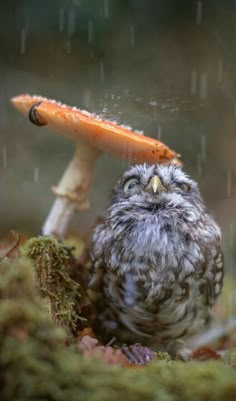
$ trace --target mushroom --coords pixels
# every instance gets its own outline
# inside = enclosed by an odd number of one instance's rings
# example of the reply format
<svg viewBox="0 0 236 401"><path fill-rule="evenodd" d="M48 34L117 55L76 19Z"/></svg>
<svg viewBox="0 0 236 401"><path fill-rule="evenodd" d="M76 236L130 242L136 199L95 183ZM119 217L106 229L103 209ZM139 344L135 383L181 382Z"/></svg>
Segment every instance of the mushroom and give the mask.
<svg viewBox="0 0 236 401"><path fill-rule="evenodd" d="M99 117L86 111L82 111L74 107L70 107L49 99L38 96L22 95L10 99L16 108L29 117L30 121L39 126L47 125L57 131L62 133L69 139L76 143L76 149L75 154L72 160L69 164L58 186L53 188L56 199L42 229L42 235L52 235L58 239L63 240L66 234L71 218L77 209L89 208L88 196L90 191L93 178L95 162L103 152L107 152L119 158L127 159L131 162L138 163L166 163L178 159L179 155L174 152L161 142L133 131L129 127L120 126L116 123L104 120Z"/></svg>

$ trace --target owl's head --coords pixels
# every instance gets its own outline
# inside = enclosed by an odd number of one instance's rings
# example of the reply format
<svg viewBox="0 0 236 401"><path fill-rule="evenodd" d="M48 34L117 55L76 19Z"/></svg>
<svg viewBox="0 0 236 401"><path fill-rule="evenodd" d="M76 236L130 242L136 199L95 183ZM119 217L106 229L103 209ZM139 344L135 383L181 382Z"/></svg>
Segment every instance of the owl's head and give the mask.
<svg viewBox="0 0 236 401"><path fill-rule="evenodd" d="M136 165L130 168L117 183L113 191L112 204L116 204L123 208L127 208L134 207L134 210L138 210L150 212L166 211L171 210L172 212L175 210L180 212L184 211L195 212L199 215L205 208L205 207L196 182L183 172L181 168L174 165L158 165L160 164L150 165L145 164L143 165Z"/></svg>

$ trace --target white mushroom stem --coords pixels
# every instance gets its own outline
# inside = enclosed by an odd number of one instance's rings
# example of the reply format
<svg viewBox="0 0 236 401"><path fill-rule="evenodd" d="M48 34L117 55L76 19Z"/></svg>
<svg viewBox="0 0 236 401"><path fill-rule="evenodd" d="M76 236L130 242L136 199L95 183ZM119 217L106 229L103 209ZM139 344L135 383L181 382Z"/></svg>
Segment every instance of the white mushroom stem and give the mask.
<svg viewBox="0 0 236 401"><path fill-rule="evenodd" d="M53 191L57 197L47 218L42 229L42 235L53 236L60 240L63 240L68 230L68 227L73 216L76 210L79 210L89 208L89 202L88 197L93 179L95 163L101 152L83 142L78 142L75 154L72 160L69 164L59 184Z"/></svg>

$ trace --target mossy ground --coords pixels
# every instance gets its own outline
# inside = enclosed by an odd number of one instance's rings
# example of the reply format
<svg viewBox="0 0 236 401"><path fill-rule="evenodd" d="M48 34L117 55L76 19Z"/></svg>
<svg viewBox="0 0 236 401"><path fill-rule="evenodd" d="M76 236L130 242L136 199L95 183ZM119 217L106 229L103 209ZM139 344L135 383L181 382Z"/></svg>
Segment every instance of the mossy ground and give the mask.
<svg viewBox="0 0 236 401"><path fill-rule="evenodd" d="M50 317L46 300L39 296L32 262L22 257L14 260L6 259L1 262L0 268L0 401L41 401L45 400L56 401L119 401L123 399L130 401L206 401L234 401L236 397L236 370L231 366L235 366L235 356L233 352L226 362L221 361L203 362L182 362L166 360L156 360L146 367L133 367L111 366L98 359L84 357L76 344L70 346L66 345L67 333L64 329L57 327Z"/></svg>

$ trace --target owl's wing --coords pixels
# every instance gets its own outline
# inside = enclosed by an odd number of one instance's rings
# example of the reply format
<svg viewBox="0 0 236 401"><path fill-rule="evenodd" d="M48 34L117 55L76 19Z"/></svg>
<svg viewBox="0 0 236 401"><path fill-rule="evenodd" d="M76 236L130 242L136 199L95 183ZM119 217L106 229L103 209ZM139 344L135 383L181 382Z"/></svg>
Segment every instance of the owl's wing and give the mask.
<svg viewBox="0 0 236 401"><path fill-rule="evenodd" d="M89 288L96 291L101 289L103 280L103 277L105 269L104 270L103 254L105 246L106 239L105 232L106 232L104 224L99 224L95 229L93 234L91 247L90 254L92 265L90 272Z"/></svg>
<svg viewBox="0 0 236 401"><path fill-rule="evenodd" d="M220 293L223 285L224 270L223 253L219 247L214 257L208 262L206 270L204 275L204 279L200 285L199 289L201 293L205 295L207 304L211 307L215 302L217 297Z"/></svg>
<svg viewBox="0 0 236 401"><path fill-rule="evenodd" d="M91 269L90 274L89 285L88 285L90 289L97 291L102 289L103 278L104 272L104 268L102 268L102 266L97 267L97 268L93 265Z"/></svg>

